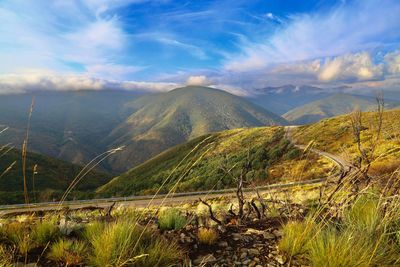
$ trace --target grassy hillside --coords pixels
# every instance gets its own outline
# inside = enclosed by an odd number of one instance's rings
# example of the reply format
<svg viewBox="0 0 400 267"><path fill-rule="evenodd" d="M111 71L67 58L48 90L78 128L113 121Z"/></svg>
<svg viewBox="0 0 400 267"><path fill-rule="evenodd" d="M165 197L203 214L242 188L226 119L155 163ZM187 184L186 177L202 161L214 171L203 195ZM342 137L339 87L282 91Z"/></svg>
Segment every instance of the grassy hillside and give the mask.
<svg viewBox="0 0 400 267"><path fill-rule="evenodd" d="M34 201L33 186L33 177L35 185L37 201L50 201L53 197L57 199L81 170L83 167L49 157L34 153L27 153L27 180L31 201ZM23 184L21 151L16 149L8 150L8 148L3 147L0 153L0 204L4 204L19 203L23 202ZM90 196L97 187L104 184L110 180L111 175L95 171L90 171L78 185L75 190L80 192L73 194L77 197L81 196L86 197ZM33 176L34 168L37 173Z"/></svg>
<svg viewBox="0 0 400 267"><path fill-rule="evenodd" d="M0 137L0 144L5 145L10 143L16 147L21 147L25 133L30 105L33 95L36 100L33 112L30 131L30 150L77 164L85 164L98 155L112 148L126 145L126 149L118 155L113 156L102 163L99 169L116 173L120 173L156 155L164 150L198 136L211 132L242 127L260 126L286 123L283 119L241 98L220 90L201 87L186 87L164 93L150 94L139 98L140 93L108 90L102 91L35 92L23 94L3 95L0 100L0 128L9 127Z"/></svg>
<svg viewBox="0 0 400 267"><path fill-rule="evenodd" d="M44 92L39 91L23 94L1 95L0 100L0 129L7 125L9 129L0 135L0 145L11 143L16 147L21 147L24 139L32 97L35 97L35 104L32 116L30 132L30 149L35 152L79 164L85 164L93 158L108 149L107 144L102 141L110 132L130 114L134 111L125 107L125 103L132 101L138 97L138 93L111 90L97 91L86 91ZM102 169L111 170L110 166L103 164Z"/></svg>
<svg viewBox="0 0 400 267"><path fill-rule="evenodd" d="M375 98L367 96L362 96L347 94L340 93L317 100L299 107L293 109L284 114L283 117L287 120L294 124L303 124L310 123L318 121L322 119L348 113L357 108L358 108L364 111L370 111L376 109L376 102ZM386 101L386 108L390 109L399 106L399 102L393 101Z"/></svg>
<svg viewBox="0 0 400 267"><path fill-rule="evenodd" d="M98 193L107 196L123 196L135 194L152 194L165 182L161 192L167 192L176 185L176 191L191 191L229 188L234 187L235 183L231 177L223 172L220 167L223 163L230 168L235 166L234 171L237 175L245 161L249 150L252 167L252 171L248 176L250 184L245 186L268 184L278 181L310 179L323 177L329 175L333 165L328 161L311 154L303 155L284 138L284 131L282 127L259 127L246 129L245 128L225 131L199 137L191 141L168 150L146 162L115 178L107 184L98 189Z"/></svg>
<svg viewBox="0 0 400 267"><path fill-rule="evenodd" d="M341 154L350 161L353 161L358 154L356 145L352 133L349 115L342 115L342 116L326 119L314 124L299 127L294 132L293 136L297 143L307 144L313 140L314 146L322 150L337 154ZM377 150L378 159L374 162L373 167L378 168L388 167L392 166L394 168L400 165L399 156L400 158L400 109L385 111L383 118L383 127L382 134ZM371 140L372 133L376 130L376 112L367 112L363 114L363 123L365 127L362 132L362 143L368 145ZM386 171L390 172L390 168Z"/></svg>
<svg viewBox="0 0 400 267"><path fill-rule="evenodd" d="M249 127L286 124L284 120L278 116L253 104L241 98L220 90L205 87L189 86L190 87L179 88L166 93L145 96L131 103L130 106L136 111L110 133L106 141L113 146L127 145L125 149L110 160L110 166L119 171L124 171L156 155L166 149L205 134L213 132L244 127Z"/></svg>

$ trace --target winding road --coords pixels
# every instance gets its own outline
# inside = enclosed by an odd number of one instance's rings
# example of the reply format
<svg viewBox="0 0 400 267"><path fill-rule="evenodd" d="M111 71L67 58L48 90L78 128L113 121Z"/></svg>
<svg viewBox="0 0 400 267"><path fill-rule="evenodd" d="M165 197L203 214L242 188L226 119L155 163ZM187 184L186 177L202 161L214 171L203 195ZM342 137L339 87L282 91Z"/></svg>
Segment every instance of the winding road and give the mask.
<svg viewBox="0 0 400 267"><path fill-rule="evenodd" d="M36 203L25 205L27 204L4 205L0 207L0 216L8 216L27 212L50 211L60 210L67 207L70 209L99 208L105 208L116 202L119 206L130 207L142 207L168 205L182 203L188 203L197 200L201 197L203 199L213 198L216 196L234 197L235 195L236 188L230 189L192 192L184 193L178 193L167 195L160 194L155 197L151 196L136 196L117 198L95 199L89 200L67 201L60 205L59 202ZM257 188L261 193L273 190L293 187L303 185L315 184L323 182L331 177L326 178L303 181L280 184L275 184L253 188L248 188L244 190L246 195L254 194ZM318 154L329 159L339 166L342 172L351 171L351 165L341 157L326 152L311 148L307 148L314 153ZM285 126L285 137L292 142L292 131L298 126ZM306 149L307 146L296 144L294 145L300 149Z"/></svg>

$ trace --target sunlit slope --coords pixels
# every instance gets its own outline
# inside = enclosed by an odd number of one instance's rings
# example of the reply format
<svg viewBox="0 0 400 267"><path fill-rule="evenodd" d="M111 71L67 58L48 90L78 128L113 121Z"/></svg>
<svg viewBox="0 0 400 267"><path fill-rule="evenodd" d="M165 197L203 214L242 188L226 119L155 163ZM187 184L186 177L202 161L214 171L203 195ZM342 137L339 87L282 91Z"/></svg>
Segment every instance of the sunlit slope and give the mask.
<svg viewBox="0 0 400 267"><path fill-rule="evenodd" d="M163 93L143 97L131 103L131 107L136 111L111 132L106 141L113 146L126 145L125 149L110 159L110 166L119 171L124 171L156 155L164 150L202 135L213 132L244 127L249 127L286 124L284 119L239 97L220 90L205 87L189 86Z"/></svg>
<svg viewBox="0 0 400 267"><path fill-rule="evenodd" d="M317 123L299 127L293 131L293 138L299 143L307 144L313 141L316 148L333 153L342 155L350 161L355 160L358 155L356 144L353 137L349 114L336 117L323 120ZM374 163L376 168L388 167L392 165L391 169L400 166L400 109L383 112L383 127L381 136L377 148L376 154L378 157ZM368 148L373 136L376 136L377 122L377 117L375 112L366 112L362 115L364 128L362 131L362 142L365 147Z"/></svg>
<svg viewBox="0 0 400 267"><path fill-rule="evenodd" d="M249 152L252 167L252 171L248 174L249 182L246 186L267 184L279 181L320 178L329 175L333 164L312 154L304 155L284 138L284 127L258 127L256 128L245 128L225 131L206 135L170 149L142 164L115 178L107 184L98 189L99 195L112 196L124 196L136 194L153 194L161 185L161 192L165 193L174 188L179 192L229 188L234 187L235 183L231 176L220 169L224 165L230 168L235 166L233 173L238 174L240 167L245 163Z"/></svg>

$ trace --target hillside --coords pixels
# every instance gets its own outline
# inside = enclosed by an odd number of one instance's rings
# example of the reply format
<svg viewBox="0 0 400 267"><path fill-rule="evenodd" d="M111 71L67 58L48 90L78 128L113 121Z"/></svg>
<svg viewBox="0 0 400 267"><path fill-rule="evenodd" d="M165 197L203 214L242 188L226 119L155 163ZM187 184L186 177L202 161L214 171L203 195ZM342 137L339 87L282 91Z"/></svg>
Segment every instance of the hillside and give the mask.
<svg viewBox="0 0 400 267"><path fill-rule="evenodd" d="M125 145L125 149L110 159L109 163L116 171L124 171L156 155L164 150L207 133L244 127L250 127L285 124L285 120L280 117L249 102L244 99L221 90L204 87L191 86L176 89L166 93L145 96L129 104L135 112L113 130L106 140L110 147Z"/></svg>
<svg viewBox="0 0 400 267"><path fill-rule="evenodd" d="M219 90L201 87L186 87L163 93L142 95L144 93L106 90L102 91L68 91L52 92L38 91L30 93L3 95L0 99L0 128L10 127L0 135L0 144L11 144L17 147L21 147L25 133L31 100L35 95L35 104L32 116L30 131L30 149L35 152L68 161L77 164L85 164L98 155L108 150L122 145L126 146L124 151L105 160L97 169L115 173L120 173L175 145L210 132L243 127L249 127L280 124L284 124L285 120L251 103L244 99Z"/></svg>
<svg viewBox="0 0 400 267"><path fill-rule="evenodd" d="M46 156L34 153L27 153L27 182L31 200L34 201L33 186L33 176L35 165L37 165L34 177L35 188L37 192L36 197L36 201L50 201L54 198L58 198L65 190L82 169L82 166L76 165ZM3 146L0 152L0 204L4 204L19 203L23 202L23 184L21 151L16 149L10 150ZM76 198L80 196L86 198L92 194L93 190L99 186L104 184L109 181L111 175L96 171L90 171L82 180L75 189L73 194Z"/></svg>
<svg viewBox="0 0 400 267"><path fill-rule="evenodd" d="M30 150L77 164L85 164L99 154L107 150L108 146L102 140L134 110L126 108L125 104L137 98L140 94L136 92L106 90L100 91L88 90L86 91L38 91L22 94L0 95L0 128L9 127L9 129L0 135L0 144L11 144L16 147L21 147L24 139L32 97L35 97L35 104L32 116L30 131ZM103 164L101 170L111 170L110 166Z"/></svg>
<svg viewBox="0 0 400 267"><path fill-rule="evenodd" d="M327 160L311 154L304 155L290 144L284 137L284 131L282 127L260 127L256 128L230 130L202 136L168 150L142 164L119 176L97 190L101 196L124 196L136 194L152 194L164 183L161 192L167 192L175 186L176 191L191 191L230 188L235 186L232 177L224 173L220 167L224 164L230 168L237 165L234 171L237 175L240 167L245 161L249 151L252 166L252 170L248 178L252 185L259 185L288 180L302 180L325 177L331 173L333 165Z"/></svg>
<svg viewBox="0 0 400 267"><path fill-rule="evenodd" d="M341 155L349 161L354 161L358 155L356 144L353 137L349 115L343 115L337 117L326 119L316 123L299 127L294 130L293 137L297 143L303 144L307 144L313 140L313 146L319 149L336 154ZM374 161L373 165L376 169L385 167L389 173L391 169L400 167L400 109L386 111L383 115L383 122L382 135L377 147L377 154L379 157ZM368 147L376 128L376 112L367 112L363 114L363 122L364 128L362 131L362 143Z"/></svg>
<svg viewBox="0 0 400 267"><path fill-rule="evenodd" d="M374 97L338 93L309 103L291 110L282 116L293 124L305 124L315 122L325 118L331 117L348 113L357 108L358 108L364 111L370 111L376 109L376 101ZM399 102L393 101L386 101L386 108L389 109L399 106Z"/></svg>

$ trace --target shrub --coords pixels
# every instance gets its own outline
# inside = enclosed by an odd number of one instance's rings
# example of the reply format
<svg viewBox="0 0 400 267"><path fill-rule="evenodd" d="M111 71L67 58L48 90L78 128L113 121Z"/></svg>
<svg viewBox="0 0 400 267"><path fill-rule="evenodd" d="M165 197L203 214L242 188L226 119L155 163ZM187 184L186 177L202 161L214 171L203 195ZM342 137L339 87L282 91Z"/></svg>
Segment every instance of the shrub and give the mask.
<svg viewBox="0 0 400 267"><path fill-rule="evenodd" d="M103 230L98 234L91 236L90 241L92 248L92 255L90 259L91 265L96 266L131 266L134 262L141 266L166 266L174 264L181 255L175 243L170 241L164 241L135 223L135 221L129 220L119 220L105 226Z"/></svg>
<svg viewBox="0 0 400 267"><path fill-rule="evenodd" d="M3 227L3 231L4 239L5 237L7 243L11 243L16 248L18 253L23 256L26 256L29 251L34 247L33 241L30 235L28 227L25 224L17 222L13 222L4 226Z"/></svg>
<svg viewBox="0 0 400 267"><path fill-rule="evenodd" d="M84 242L59 239L58 241L50 246L50 250L46 257L52 260L65 265L65 266L74 265L78 265L83 264L85 260L85 256L83 256L87 254L86 244Z"/></svg>
<svg viewBox="0 0 400 267"><path fill-rule="evenodd" d="M158 220L159 225L160 229L165 230L177 230L182 228L186 223L186 219L181 213L179 210L172 208L164 210L160 214Z"/></svg>
<svg viewBox="0 0 400 267"><path fill-rule="evenodd" d="M340 232L333 227L329 227L316 236L314 239L310 240L308 247L309 251L309 257L312 266L318 267L355 266L393 266L394 263L398 258L391 245L384 236L372 237L365 233L361 232L357 232L350 230L345 230Z"/></svg>
<svg viewBox="0 0 400 267"><path fill-rule="evenodd" d="M10 267L14 266L13 263L13 253L10 253L9 249L2 245L0 245L0 266L5 267Z"/></svg>
<svg viewBox="0 0 400 267"><path fill-rule="evenodd" d="M213 245L218 239L218 232L215 230L211 228L200 228L198 232L198 239L201 244L209 245Z"/></svg>
<svg viewBox="0 0 400 267"><path fill-rule="evenodd" d="M315 223L312 222L312 220L307 218L305 221L297 222L299 221L293 221L286 224L282 229L283 233L283 237L280 241L278 245L279 250L284 252L291 256L295 256L300 254L304 254L307 250L306 248L307 244L314 236L317 229Z"/></svg>
<svg viewBox="0 0 400 267"><path fill-rule="evenodd" d="M32 227L31 234L32 238L35 245L36 246L40 247L44 247L49 243L56 240L60 235L60 232L56 224L51 220L49 221L45 221L39 222Z"/></svg>
<svg viewBox="0 0 400 267"><path fill-rule="evenodd" d="M379 199L373 195L361 195L357 200L352 206L344 211L343 216L343 226L350 228L355 231L365 231L367 235L373 234L377 229L381 223L383 216L379 203Z"/></svg>

